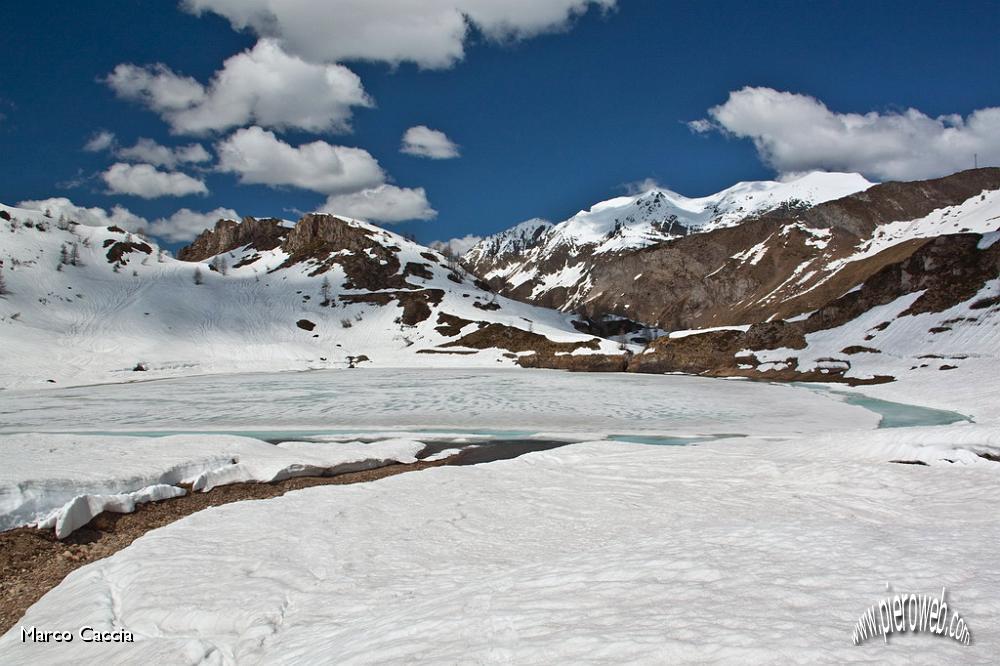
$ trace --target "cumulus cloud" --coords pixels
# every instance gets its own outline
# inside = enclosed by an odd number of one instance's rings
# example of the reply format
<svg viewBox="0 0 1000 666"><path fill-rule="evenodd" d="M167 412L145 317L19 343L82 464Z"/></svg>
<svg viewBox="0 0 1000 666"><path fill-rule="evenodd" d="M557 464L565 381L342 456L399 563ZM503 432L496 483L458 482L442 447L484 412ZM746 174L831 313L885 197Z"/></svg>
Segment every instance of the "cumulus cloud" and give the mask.
<svg viewBox="0 0 1000 666"><path fill-rule="evenodd" d="M401 188L387 183L355 192L329 196L319 211L360 219L388 223L395 223L410 220L427 220L437 216L437 211L430 206L424 188Z"/></svg>
<svg viewBox="0 0 1000 666"><path fill-rule="evenodd" d="M919 179L940 176L971 167L974 153L979 155L979 164L1000 164L1000 107L979 109L964 117L958 114L931 117L914 108L899 112L837 113L814 97L761 87L746 87L730 94L726 102L709 110L711 121L703 119L688 123L692 130L700 133L715 130L740 138L751 138L761 159L781 174L785 175L815 170L855 171L881 179Z"/></svg>
<svg viewBox="0 0 1000 666"><path fill-rule="evenodd" d="M400 2L396 0L331 0L323 2L311 0L183 0L182 7L195 14L212 12L227 18L236 30L250 30L263 37L278 39L286 49L315 62L334 62L344 60L382 61L395 64L408 61L426 68L448 68L464 57L464 44L473 25L488 39L494 41L516 40L567 29L572 19L594 7L608 10L616 7L616 0L427 0Z"/></svg>
<svg viewBox="0 0 1000 666"><path fill-rule="evenodd" d="M181 172L163 172L148 164L136 164L116 163L100 175L105 182L111 194L127 194L147 198L155 198L165 196L182 196L194 194L207 194L208 190L204 182Z"/></svg>
<svg viewBox="0 0 1000 666"><path fill-rule="evenodd" d="M202 163L212 160L211 154L200 144L194 143L182 146L172 147L164 146L149 138L140 138L134 146L117 148L114 152L115 156L123 160L147 163L168 168L174 168L182 164L195 164Z"/></svg>
<svg viewBox="0 0 1000 666"><path fill-rule="evenodd" d="M83 149L88 152L100 152L111 149L116 144L116 138L114 133L106 130L102 130L93 134L84 145Z"/></svg>
<svg viewBox="0 0 1000 666"><path fill-rule="evenodd" d="M63 216L67 219L88 226L116 226L131 231L138 231L144 229L148 223L146 219L119 205L113 206L110 211L97 207L85 207L77 205L67 198L58 197L40 200L28 200L19 202L18 207L32 210L47 211L55 218Z"/></svg>
<svg viewBox="0 0 1000 666"><path fill-rule="evenodd" d="M445 241L433 241L428 245L432 248L440 252L445 253L449 252L457 256L462 256L474 246L483 240L483 237L470 234L463 237L455 238Z"/></svg>
<svg viewBox="0 0 1000 666"><path fill-rule="evenodd" d="M272 39L261 39L253 48L228 58L207 86L190 77L179 75L162 64L143 66L125 63L119 65L103 80L122 98L142 103L161 116L176 134L206 134L252 123L276 129L299 129L317 132L349 132L353 107L371 107L373 102L364 90L359 77L346 67L334 64L314 64L287 53Z"/></svg>
<svg viewBox="0 0 1000 666"><path fill-rule="evenodd" d="M202 213L183 208L177 211L169 217L156 219L150 226L149 230L152 234L172 242L187 241L192 240L199 234L206 229L214 227L217 221L224 219L239 220L239 215L232 209L220 207L214 210Z"/></svg>
<svg viewBox="0 0 1000 666"><path fill-rule="evenodd" d="M125 161L146 163L169 168L174 168L182 164L193 164L202 163L212 160L211 154L201 144L195 143L182 146L170 147L164 146L152 139L146 138L141 138L132 146L128 147L120 146L115 135L108 131L101 131L94 134L84 146L84 150L91 152L99 152L108 151L120 160Z"/></svg>
<svg viewBox="0 0 1000 666"><path fill-rule="evenodd" d="M279 139L274 133L258 127L250 127L238 131L215 146L219 157L218 170L238 174L242 183L267 185L272 187L291 186L326 194L347 193L382 184L385 180L385 174L375 158L362 149L332 145L324 141L316 141L295 147Z"/></svg>
<svg viewBox="0 0 1000 666"><path fill-rule="evenodd" d="M431 129L423 125L419 125L409 128L403 135L401 151L406 154L433 159L448 159L460 157L459 146L450 140L445 133L437 130Z"/></svg>

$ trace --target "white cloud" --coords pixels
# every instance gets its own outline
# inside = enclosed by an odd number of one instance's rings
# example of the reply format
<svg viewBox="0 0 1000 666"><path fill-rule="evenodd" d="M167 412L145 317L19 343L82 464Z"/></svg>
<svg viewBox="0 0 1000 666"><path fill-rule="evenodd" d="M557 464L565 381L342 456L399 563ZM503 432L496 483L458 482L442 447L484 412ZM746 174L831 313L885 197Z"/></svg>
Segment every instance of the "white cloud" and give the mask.
<svg viewBox="0 0 1000 666"><path fill-rule="evenodd" d="M658 181L652 178L646 178L644 179L624 184L623 187L627 195L632 196L639 195L654 189L665 189Z"/></svg>
<svg viewBox="0 0 1000 666"><path fill-rule="evenodd" d="M172 169L181 164L193 164L202 163L212 160L211 154L200 144L194 143L183 146L171 147L164 146L149 138L140 138L134 146L115 149L113 154L121 160L147 163Z"/></svg>
<svg viewBox="0 0 1000 666"><path fill-rule="evenodd" d="M717 126L707 119L698 119L687 123L687 126L694 132L700 134L704 134L717 129Z"/></svg>
<svg viewBox="0 0 1000 666"><path fill-rule="evenodd" d="M459 146L450 140L445 133L437 130L431 129L423 125L419 125L409 128L403 135L401 151L406 154L433 159L448 159L460 157Z"/></svg>
<svg viewBox="0 0 1000 666"><path fill-rule="evenodd" d="M77 222L84 225L101 227L113 225L131 231L138 231L146 227L148 223L146 219L121 206L113 206L110 212L102 208L77 206L69 199L62 197L39 200L28 200L19 202L17 207L41 211L49 211L54 219L64 215L68 220Z"/></svg>
<svg viewBox="0 0 1000 666"><path fill-rule="evenodd" d="M158 64L142 67L124 63L118 65L104 80L121 98L142 102L157 112L177 112L204 102L206 95L206 90L196 79L175 74L166 65Z"/></svg>
<svg viewBox="0 0 1000 666"><path fill-rule="evenodd" d="M616 7L616 0L407 0L184 0L182 6L192 13L214 12L228 19L236 30L251 30L261 36L279 39L285 48L315 62L335 62L343 60L362 60L395 63L410 61L426 68L450 67L464 57L464 44L472 24L491 41L515 40L567 29L573 17L585 13L592 5L606 10Z"/></svg>
<svg viewBox="0 0 1000 666"><path fill-rule="evenodd" d="M458 256L462 256L478 243L483 240L483 237L470 234L463 237L457 238L453 238L447 241L434 241L429 244L430 247L441 252L448 250Z"/></svg>
<svg viewBox="0 0 1000 666"><path fill-rule="evenodd" d="M261 39L253 48L228 58L206 87L191 77L180 76L161 63L143 67L132 64L119 64L104 80L120 97L144 104L162 116L175 134L206 134L252 123L278 129L299 129L317 132L349 132L352 107L371 107L373 103L366 93L358 76L344 66L314 64L285 53L275 40Z"/></svg>
<svg viewBox="0 0 1000 666"><path fill-rule="evenodd" d="M139 162L172 168L182 164L192 164L210 161L213 156L200 144L194 143L183 146L171 147L164 146L152 139L146 138L140 138L132 147L123 147L119 145L115 134L108 131L103 130L94 134L84 146L84 150L91 152L109 151L117 158L124 161Z"/></svg>
<svg viewBox="0 0 1000 666"><path fill-rule="evenodd" d="M84 145L83 149L88 152L101 152L110 149L115 145L116 139L115 134L106 130L102 130L93 134Z"/></svg>
<svg viewBox="0 0 1000 666"><path fill-rule="evenodd" d="M295 147L277 138L274 133L258 127L250 127L238 131L215 146L219 157L219 170L238 174L242 183L267 185L273 187L292 186L325 194L349 193L384 183L385 174L374 157L362 149L332 145L323 141L316 141Z"/></svg>
<svg viewBox="0 0 1000 666"><path fill-rule="evenodd" d="M781 174L801 173L817 169L858 172L881 179L919 179L940 176L971 167L974 153L979 155L979 164L1000 164L1000 107L979 109L965 117L955 114L933 118L913 108L902 112L836 113L814 97L759 87L746 87L730 93L727 102L708 110L715 129L737 137L752 139L761 159ZM704 118L688 125L696 132L709 131Z"/></svg>
<svg viewBox="0 0 1000 666"><path fill-rule="evenodd" d="M438 212L429 205L424 188L402 188L392 185L385 184L351 193L330 196L319 211L360 219L388 223L393 223L416 219L425 220L435 218Z"/></svg>
<svg viewBox="0 0 1000 666"><path fill-rule="evenodd" d="M182 173L160 171L150 164L136 164L116 163L100 175L105 182L111 194L127 194L147 198L153 198L165 196L182 196L194 194L207 194L208 190L204 182Z"/></svg>
<svg viewBox="0 0 1000 666"><path fill-rule="evenodd" d="M184 208L177 211L169 217L156 219L149 227L149 233L173 242L192 240L205 229L211 228L221 219L240 220L239 216L235 210L220 207L212 211L203 213Z"/></svg>

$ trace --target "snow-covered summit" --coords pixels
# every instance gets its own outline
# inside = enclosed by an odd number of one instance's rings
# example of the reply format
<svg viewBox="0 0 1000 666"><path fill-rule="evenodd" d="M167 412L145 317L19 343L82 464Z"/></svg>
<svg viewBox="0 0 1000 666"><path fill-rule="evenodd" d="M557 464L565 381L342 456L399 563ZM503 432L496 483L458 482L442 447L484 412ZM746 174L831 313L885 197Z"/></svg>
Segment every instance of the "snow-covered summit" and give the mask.
<svg viewBox="0 0 1000 666"><path fill-rule="evenodd" d="M544 241L554 224L541 218L531 218L501 232L485 238L476 244L465 254L464 259L474 263L480 259L487 258L499 259L522 253Z"/></svg>
<svg viewBox="0 0 1000 666"><path fill-rule="evenodd" d="M804 208L866 190L874 184L857 173L812 172L789 181L763 181L741 182L709 196L691 198L664 188L651 188L635 195L618 197L600 202L555 225L539 224L540 220L529 220L483 240L466 254L465 259L471 266L482 265L484 261L501 262L536 247L550 253L559 247L588 249L594 254L636 249L698 231L707 231L737 224L743 220L781 207ZM529 233L531 242L522 241Z"/></svg>

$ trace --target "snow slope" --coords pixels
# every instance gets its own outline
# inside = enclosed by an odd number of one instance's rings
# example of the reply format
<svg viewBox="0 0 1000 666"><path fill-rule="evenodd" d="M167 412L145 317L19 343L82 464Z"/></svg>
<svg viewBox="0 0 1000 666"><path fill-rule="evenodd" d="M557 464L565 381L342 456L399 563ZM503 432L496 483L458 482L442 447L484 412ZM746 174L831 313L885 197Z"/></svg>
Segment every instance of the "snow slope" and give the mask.
<svg viewBox="0 0 1000 666"><path fill-rule="evenodd" d="M807 349L781 349L753 352L762 363L780 366L791 357L798 358L798 369L807 371L831 362L850 364L846 377L867 378L881 375L896 377L895 382L856 389L867 395L914 404L945 408L972 415L982 421L1000 421L1000 383L997 379L1000 368L1000 303L982 306L1000 298L1000 278L987 282L981 291L966 301L944 311L902 315L924 292L918 291L901 297L885 305L873 308L855 319L839 327L817 331L806 336ZM864 350L851 354L842 351L852 347Z"/></svg>
<svg viewBox="0 0 1000 666"><path fill-rule="evenodd" d="M394 247L402 268L411 263L423 266L422 273L404 277L413 289L443 291L440 303L430 303L431 315L411 326L401 321L403 311L390 289L351 289L341 264L318 276L316 261L281 266L289 257L280 248L259 252L244 247L197 263L178 261L160 252L154 243L112 228L67 225L44 217L41 212L0 206L14 221L0 220L0 268L9 293L0 297L0 339L5 361L0 367L0 386L99 382L205 373L347 367L349 356L367 356L372 366L509 365L515 361L498 349L463 354L417 354L459 337L438 331L442 312L473 322L495 322L541 334L555 341L590 341L572 327L569 316L497 297L475 286L472 279L449 268L443 255L379 228L354 220L344 222L368 233L386 247ZM345 302L343 298L362 297L385 290L387 302ZM77 265L60 263L62 249L79 254ZM324 277L329 281L332 307L322 307ZM225 276L209 267L218 260L229 264ZM108 253L125 247L121 261L113 261ZM307 331L296 325L301 319L316 326ZM132 372L139 363L148 369L145 373ZM347 260L352 252L345 250L337 258ZM614 350L613 343L605 342L601 349ZM197 270L204 284L194 283Z"/></svg>
<svg viewBox="0 0 1000 666"><path fill-rule="evenodd" d="M991 508L1000 502L1000 466L973 456L968 464L903 465L887 463L904 445L914 449L936 442L999 442L997 430L968 425L895 431L891 443L866 433L730 440L692 447L660 447L595 441L476 467L441 468L362 485L316 487L266 501L240 502L197 513L143 537L112 557L81 568L29 609L21 626L132 630L135 643L23 645L17 626L0 639L0 659L8 663L575 663L994 663L1000 640L992 629L1000 619L1000 573L995 556L1000 520ZM861 613L885 594L887 581L894 593L936 594L946 586L948 605L968 619L974 642L964 647L944 638L909 634L853 646L851 630Z"/></svg>

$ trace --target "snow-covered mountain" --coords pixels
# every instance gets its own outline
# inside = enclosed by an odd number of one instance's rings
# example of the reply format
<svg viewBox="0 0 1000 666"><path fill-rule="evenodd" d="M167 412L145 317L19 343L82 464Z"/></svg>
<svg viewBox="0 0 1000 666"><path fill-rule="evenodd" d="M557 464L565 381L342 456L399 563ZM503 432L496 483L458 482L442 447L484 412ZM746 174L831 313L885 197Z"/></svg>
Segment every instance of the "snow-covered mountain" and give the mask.
<svg viewBox="0 0 1000 666"><path fill-rule="evenodd" d="M43 212L0 205L0 346L3 350L0 386L113 381L186 374L344 367L359 363L381 366L514 364L518 353L536 347L584 353L615 350L615 344L576 332L569 316L503 298L483 289L460 267L437 252L365 222L326 215L308 215L292 226L280 220L222 220L173 259L152 241L116 227L92 227L46 217Z"/></svg>
<svg viewBox="0 0 1000 666"><path fill-rule="evenodd" d="M986 387L1000 360L1000 168L969 170L936 180L876 185L862 192L802 210L774 211L740 223L615 256L613 261L592 262L591 293L580 309L591 317L593 329L608 335L617 325L630 341L651 342L633 358L617 358L617 370L654 373L672 372L771 379L877 383L905 379L908 387L933 387L938 371L949 371L947 386ZM593 369L600 359L538 356L521 360L527 366Z"/></svg>
<svg viewBox="0 0 1000 666"><path fill-rule="evenodd" d="M569 309L579 304L589 291L587 275L594 270L593 264L611 260L619 254L689 235L734 226L747 219L777 210L794 211L865 190L874 184L857 174L814 172L791 181L742 182L706 197L690 198L662 188L653 188L633 196L619 197L598 203L555 225L539 220L530 220L498 234L483 239L462 258L465 264L493 285L524 300L537 300L548 296L546 305Z"/></svg>

